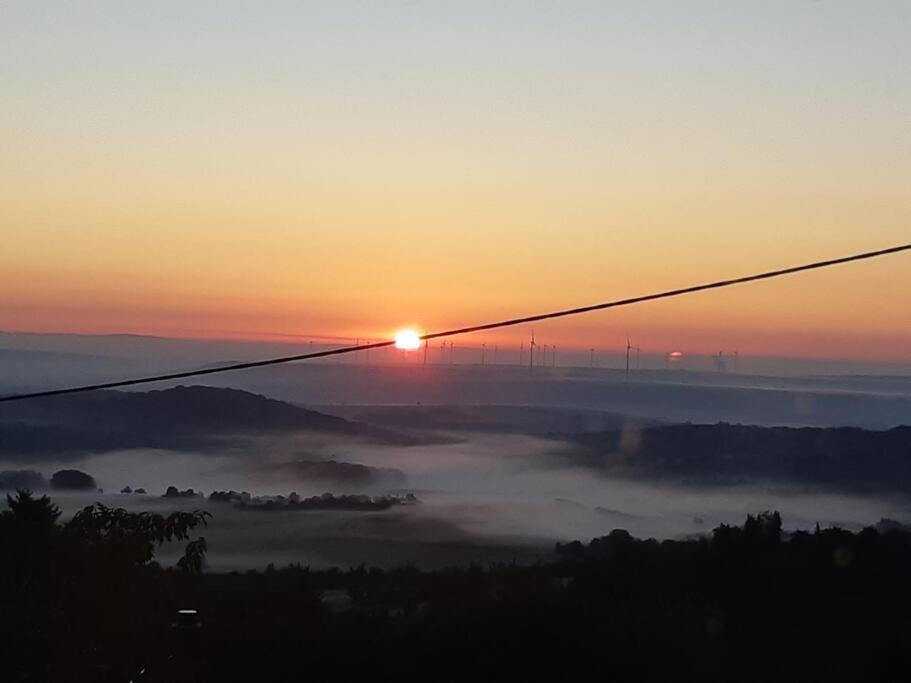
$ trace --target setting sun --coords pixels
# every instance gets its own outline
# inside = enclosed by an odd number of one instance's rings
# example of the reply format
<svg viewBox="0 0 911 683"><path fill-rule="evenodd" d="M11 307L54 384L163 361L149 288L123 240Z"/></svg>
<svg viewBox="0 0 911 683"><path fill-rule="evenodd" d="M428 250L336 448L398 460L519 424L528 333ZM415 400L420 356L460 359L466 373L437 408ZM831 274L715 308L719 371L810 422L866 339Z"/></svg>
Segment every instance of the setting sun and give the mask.
<svg viewBox="0 0 911 683"><path fill-rule="evenodd" d="M421 341L419 333L413 329L406 328L400 330L395 333L395 347L402 350L415 350L421 347Z"/></svg>

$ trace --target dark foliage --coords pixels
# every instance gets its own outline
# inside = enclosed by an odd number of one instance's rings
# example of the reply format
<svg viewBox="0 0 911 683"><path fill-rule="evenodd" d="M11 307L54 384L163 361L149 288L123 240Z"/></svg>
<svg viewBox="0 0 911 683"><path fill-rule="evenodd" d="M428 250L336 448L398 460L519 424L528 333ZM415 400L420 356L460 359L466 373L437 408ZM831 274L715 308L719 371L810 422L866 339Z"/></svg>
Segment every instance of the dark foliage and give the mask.
<svg viewBox="0 0 911 683"><path fill-rule="evenodd" d="M29 490L18 490L15 496L6 495L8 511L3 513L4 519L13 520L27 527L43 529L52 527L61 514L60 510L46 495L36 499Z"/></svg>
<svg viewBox="0 0 911 683"><path fill-rule="evenodd" d="M160 570L154 562L155 547L165 542L189 540L190 532L206 522L209 513L136 514L98 504L86 507L63 526L56 523L61 511L45 496L37 498L25 490L7 498L8 509L0 513L0 647L0 663L4 681L62 681L127 680L119 677L107 678L114 670L135 673L132 659L153 643L156 635L148 632L143 618L136 618L136 613L152 608ZM198 575L202 570L206 548L203 537L189 542L177 573L184 577Z"/></svg>
<svg viewBox="0 0 911 683"><path fill-rule="evenodd" d="M855 533L833 528L784 536L777 512L750 516L742 527L721 526L709 537L683 541L637 540L621 529L591 542L557 545L552 562L533 566L502 565L423 572L409 568L386 571L366 569L315 571L300 566L245 573L201 575L205 539L191 541L178 569L163 571L150 560L156 544L167 538L183 539L206 518L198 513L178 513L167 518L90 505L65 526L57 525L54 504L23 492L10 500L10 509L0 515L3 659L6 681L246 681L250 680L499 681L609 680L638 681L908 680L911 663L911 537L893 521Z"/></svg>
<svg viewBox="0 0 911 683"><path fill-rule="evenodd" d="M214 491L210 494L208 499L210 502L225 503L232 503L249 502L252 498L251 494L247 491L239 492L233 490L227 491Z"/></svg>
<svg viewBox="0 0 911 683"><path fill-rule="evenodd" d="M66 532L77 537L84 545L98 550L99 554L107 556L110 560L128 566L141 566L153 561L155 546L165 542L187 540L192 530L201 525L205 525L210 512L175 512L165 515L145 512L141 513L129 512L121 508L111 508L99 502L81 509L65 526ZM192 553L198 553L200 548L194 547ZM188 561L194 565L196 559Z"/></svg>
<svg viewBox="0 0 911 683"><path fill-rule="evenodd" d="M201 492L196 492L192 487L182 491L173 485L168 487L162 497L171 499L176 498L200 498L204 496Z"/></svg>

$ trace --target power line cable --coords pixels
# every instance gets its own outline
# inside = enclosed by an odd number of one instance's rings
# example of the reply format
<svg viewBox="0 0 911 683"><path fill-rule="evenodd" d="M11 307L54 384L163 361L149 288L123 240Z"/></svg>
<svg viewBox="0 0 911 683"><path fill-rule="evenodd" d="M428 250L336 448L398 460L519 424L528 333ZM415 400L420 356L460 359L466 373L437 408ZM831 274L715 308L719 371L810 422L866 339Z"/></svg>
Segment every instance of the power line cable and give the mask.
<svg viewBox="0 0 911 683"><path fill-rule="evenodd" d="M502 328L557 318L565 317L663 299L759 281L866 260L911 250L911 243L884 249L746 276L597 304L567 309L459 328L422 335L421 340L428 340ZM0 403L154 383L282 364L297 361L335 356L394 346L393 340L372 343L262 360L245 362L215 367L108 382L5 396L0 396Z"/></svg>

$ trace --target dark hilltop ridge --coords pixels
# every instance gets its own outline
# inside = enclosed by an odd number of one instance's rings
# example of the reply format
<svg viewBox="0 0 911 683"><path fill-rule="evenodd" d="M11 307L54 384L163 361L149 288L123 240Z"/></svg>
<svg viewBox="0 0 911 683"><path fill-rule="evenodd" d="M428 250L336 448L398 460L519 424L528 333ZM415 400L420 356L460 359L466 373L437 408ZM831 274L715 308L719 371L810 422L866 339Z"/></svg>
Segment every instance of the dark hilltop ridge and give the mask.
<svg viewBox="0 0 911 683"><path fill-rule="evenodd" d="M873 431L854 428L799 428L732 425L722 423L713 425L682 424L590 433L567 434L559 436L569 447L559 451L555 457L614 476L703 485L721 485L762 482L818 487L858 493L865 492L911 493L911 427L903 426L884 431Z"/></svg>
<svg viewBox="0 0 911 683"><path fill-rule="evenodd" d="M226 445L237 446L241 437L310 432L361 440L379 444L407 446L416 444L418 439L387 429L361 424L241 390L198 386L180 386L175 388L145 392L102 391L72 396L61 396L5 405L0 410L0 456L31 455L79 456L85 453L134 448L152 448L208 450Z"/></svg>

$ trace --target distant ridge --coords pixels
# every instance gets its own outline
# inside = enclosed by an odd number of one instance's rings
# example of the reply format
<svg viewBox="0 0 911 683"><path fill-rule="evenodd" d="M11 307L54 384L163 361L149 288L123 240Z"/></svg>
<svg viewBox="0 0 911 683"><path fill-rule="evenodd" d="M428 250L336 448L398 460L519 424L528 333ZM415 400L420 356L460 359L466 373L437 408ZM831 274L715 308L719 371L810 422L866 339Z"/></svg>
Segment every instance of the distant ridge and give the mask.
<svg viewBox="0 0 911 683"><path fill-rule="evenodd" d="M60 396L4 408L0 413L0 455L33 454L49 454L72 455L118 449L136 448L208 449L236 441L236 437L299 432L309 432L341 436L390 445L414 445L416 439L391 430L361 424L241 390L198 386L180 386L175 388L145 392L106 391L83 397Z"/></svg>
<svg viewBox="0 0 911 683"><path fill-rule="evenodd" d="M882 432L855 428L764 427L720 424L683 424L649 427L631 432L620 430L562 435L564 440L575 447L562 452L559 457L608 475L702 485L723 485L768 482L820 489L825 488L858 493L911 493L911 426L899 426Z"/></svg>

